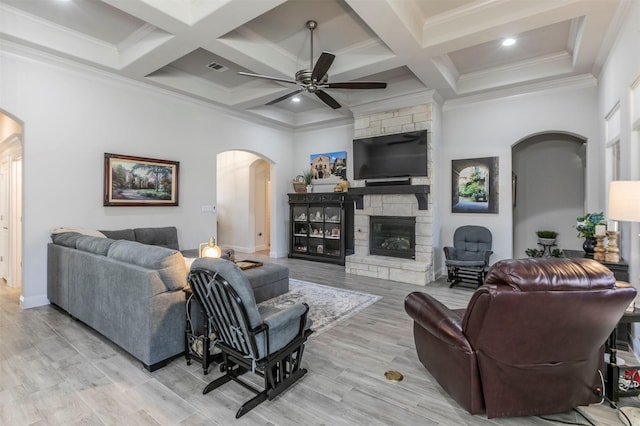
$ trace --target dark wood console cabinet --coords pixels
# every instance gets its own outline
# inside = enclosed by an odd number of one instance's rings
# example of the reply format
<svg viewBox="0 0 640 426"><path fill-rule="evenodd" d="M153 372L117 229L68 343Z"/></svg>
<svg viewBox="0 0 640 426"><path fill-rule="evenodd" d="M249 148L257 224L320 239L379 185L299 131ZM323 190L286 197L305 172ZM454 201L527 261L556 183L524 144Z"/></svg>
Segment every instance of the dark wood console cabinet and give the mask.
<svg viewBox="0 0 640 426"><path fill-rule="evenodd" d="M622 281L629 282L629 264L621 260L620 262L616 262L598 261L612 271L617 281ZM586 257L584 251L574 250L569 250L565 249L563 251L566 257L573 258Z"/></svg>
<svg viewBox="0 0 640 426"><path fill-rule="evenodd" d="M320 261L345 265L345 256L353 253L353 200L345 193L288 193L290 210L289 257Z"/></svg>

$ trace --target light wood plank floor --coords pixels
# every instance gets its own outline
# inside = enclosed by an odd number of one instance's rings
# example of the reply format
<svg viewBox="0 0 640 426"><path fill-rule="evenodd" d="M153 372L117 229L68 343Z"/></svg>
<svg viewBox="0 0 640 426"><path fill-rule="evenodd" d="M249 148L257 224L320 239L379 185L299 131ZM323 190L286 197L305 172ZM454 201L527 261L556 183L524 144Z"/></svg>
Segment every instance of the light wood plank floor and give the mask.
<svg viewBox="0 0 640 426"><path fill-rule="evenodd" d="M214 366L206 377L196 363L187 366L182 356L154 373L149 373L135 360L95 332L51 306L21 311L18 300L20 291L0 284L0 425L370 425L508 425L516 426L561 424L535 417L498 419L470 415L449 398L417 360L413 341L411 321L404 311L403 300L408 293L418 290L432 294L448 306L454 308L464 308L473 290L462 288L450 289L442 279L424 287L344 274L344 267L294 259L269 259L255 254L245 258L259 258L289 266L293 278L380 295L381 300L308 342L303 363L310 372L293 387L273 401L266 401L239 420L234 418L237 407L253 395L239 385L231 382L206 395L200 393L205 384L220 374ZM615 411L605 405L594 405L583 409L597 425L621 425ZM405 379L397 383L387 381L382 374L391 368L404 373ZM573 412L553 417L566 421L586 422ZM636 399L626 398L630 404L640 405Z"/></svg>

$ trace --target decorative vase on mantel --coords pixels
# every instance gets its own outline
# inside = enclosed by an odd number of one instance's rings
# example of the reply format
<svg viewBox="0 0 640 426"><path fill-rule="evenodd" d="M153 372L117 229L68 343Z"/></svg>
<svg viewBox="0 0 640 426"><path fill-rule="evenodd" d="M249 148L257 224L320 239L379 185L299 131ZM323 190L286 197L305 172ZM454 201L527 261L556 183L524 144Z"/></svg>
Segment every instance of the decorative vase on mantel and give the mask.
<svg viewBox="0 0 640 426"><path fill-rule="evenodd" d="M585 253L585 257L587 257L592 258L594 254L596 245L597 245L597 239L594 237L590 238L585 238L585 239L583 243L583 249Z"/></svg>

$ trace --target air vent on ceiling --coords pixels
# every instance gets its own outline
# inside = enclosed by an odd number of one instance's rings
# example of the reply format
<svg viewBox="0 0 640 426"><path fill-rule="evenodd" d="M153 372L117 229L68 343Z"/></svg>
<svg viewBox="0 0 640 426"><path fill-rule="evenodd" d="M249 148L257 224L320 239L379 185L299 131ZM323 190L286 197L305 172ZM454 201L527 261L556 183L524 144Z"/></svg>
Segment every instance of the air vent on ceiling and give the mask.
<svg viewBox="0 0 640 426"><path fill-rule="evenodd" d="M207 64L207 67L216 71L221 72L228 70L229 69L225 66L221 64L214 62Z"/></svg>

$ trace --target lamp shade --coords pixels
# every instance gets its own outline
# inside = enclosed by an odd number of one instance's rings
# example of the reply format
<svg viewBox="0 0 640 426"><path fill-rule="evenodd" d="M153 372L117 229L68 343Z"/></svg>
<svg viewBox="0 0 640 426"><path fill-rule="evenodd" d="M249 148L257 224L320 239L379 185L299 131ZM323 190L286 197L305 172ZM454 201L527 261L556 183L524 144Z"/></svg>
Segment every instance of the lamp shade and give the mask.
<svg viewBox="0 0 640 426"><path fill-rule="evenodd" d="M640 222L640 181L611 181L609 188L608 217L613 220L633 222Z"/></svg>

